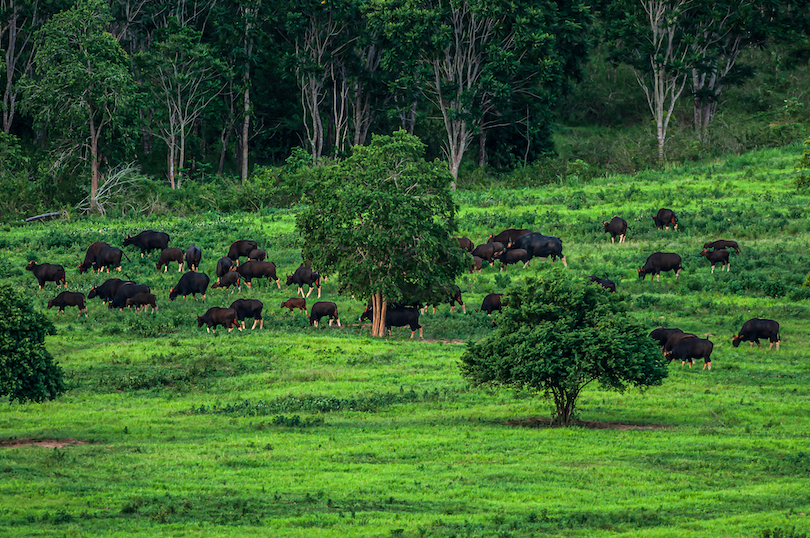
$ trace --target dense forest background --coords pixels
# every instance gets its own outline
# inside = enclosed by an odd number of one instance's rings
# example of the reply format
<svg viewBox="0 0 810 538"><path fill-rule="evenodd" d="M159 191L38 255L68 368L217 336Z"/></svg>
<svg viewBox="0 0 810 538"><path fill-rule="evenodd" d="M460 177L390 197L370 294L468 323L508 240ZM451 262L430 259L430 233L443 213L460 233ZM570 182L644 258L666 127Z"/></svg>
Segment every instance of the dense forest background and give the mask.
<svg viewBox="0 0 810 538"><path fill-rule="evenodd" d="M103 0L0 0L0 90L2 94L2 129L0 145L0 213L11 219L47 211L156 214L252 210L295 205L320 167L340 160L375 135L403 129L427 143L429 157L444 160L459 187L538 185L574 175L585 177L664 166L668 163L800 142L808 138L808 111L810 1L605 0L601 2L538 0L318 0L310 1L132 0L109 3Z"/></svg>

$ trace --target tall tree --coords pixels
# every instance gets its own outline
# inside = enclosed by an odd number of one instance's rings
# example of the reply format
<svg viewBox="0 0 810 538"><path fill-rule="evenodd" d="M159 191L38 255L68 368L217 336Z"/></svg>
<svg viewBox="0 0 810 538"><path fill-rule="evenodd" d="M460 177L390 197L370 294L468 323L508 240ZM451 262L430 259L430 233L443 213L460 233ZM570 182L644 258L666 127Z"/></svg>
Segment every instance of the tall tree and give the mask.
<svg viewBox="0 0 810 538"><path fill-rule="evenodd" d="M503 308L500 315L494 319L495 332L478 342L469 342L461 360L462 373L474 384L491 384L533 389L553 399L556 414L555 423L568 424L575 418L576 401L584 389L594 381L606 388L621 391L629 387L643 387L660 385L666 377L668 364L640 324L627 318L623 300L611 295L600 285L557 275L540 279L530 279L509 290L503 299Z"/></svg>
<svg viewBox="0 0 810 538"><path fill-rule="evenodd" d="M5 134L9 135L16 111L16 106L19 90L17 83L24 73L30 69L33 61L33 56L31 52L32 39L35 28L35 20L37 13L37 2L30 3L17 0L0 0L0 50L3 54L3 60L0 66L4 67L2 74L3 87L2 110L2 127Z"/></svg>
<svg viewBox="0 0 810 538"><path fill-rule="evenodd" d="M153 117L157 124L157 136L167 144L167 176L172 189L180 188L185 161L186 143L192 126L200 117L210 103L220 95L225 86L222 76L224 68L219 60L213 56L208 46L201 42L201 33L195 29L170 23L167 29L165 38L155 44L150 51L139 55L139 64L143 78L149 82L147 89L158 108L158 113Z"/></svg>
<svg viewBox="0 0 810 538"><path fill-rule="evenodd" d="M58 161L79 152L82 159L89 162L91 174L90 199L92 208L104 212L96 202L102 157L100 142L109 130L116 129L130 109L134 93L133 83L126 54L116 40L107 30L111 18L108 6L104 0L79 0L74 7L54 16L37 34L38 44L34 58L34 76L24 82L25 108L41 126L59 134L63 143Z"/></svg>
<svg viewBox="0 0 810 538"><path fill-rule="evenodd" d="M694 104L694 127L700 139L705 139L706 131L716 112L723 91L727 86L740 83L753 76L754 70L751 66L739 64L740 54L747 49L764 46L775 41L784 41L800 38L810 22L808 10L810 3L804 0L798 2L781 0L728 0L712 1L703 0L693 2L683 26L683 31L691 36L692 61L691 72L691 91Z"/></svg>
<svg viewBox="0 0 810 538"><path fill-rule="evenodd" d="M293 48L290 58L300 92L306 141L313 159L318 160L324 153L327 137L327 127L326 122L330 111L335 112L335 107L324 109L324 104L329 96L329 81L337 82L339 78L334 72L349 44L347 40L352 38L345 30L351 25L346 14L353 11L352 0L341 0L326 2L310 0L303 5L298 1L283 8L284 12L283 35ZM346 103L342 100L340 106Z"/></svg>
<svg viewBox="0 0 810 538"><path fill-rule="evenodd" d="M441 117L445 131L445 149L451 174L457 179L462 159L476 136L489 129L511 123L516 116L507 119L506 110L514 105L520 94L553 107L554 97L563 91L566 78L575 75L570 68L579 69L579 62L570 60L588 47L571 46L577 38L583 43L589 42L590 9L581 1L563 9L554 0L545 0L540 3L527 1L441 0L398 0L402 5L390 11L386 2L379 2L377 17L384 22L383 27L390 42L399 40L390 33L406 25L418 43L419 61L425 68L425 93ZM414 59L405 48L405 53L395 57L401 62L385 63L399 69ZM397 74L395 80L405 79Z"/></svg>
<svg viewBox="0 0 810 538"><path fill-rule="evenodd" d="M663 161L665 157L665 143L669 124L677 102L689 80L691 68L694 63L692 41L682 30L696 0L619 0L609 5L606 19L611 21L609 33L613 41L612 59L628 64L633 70L639 84L643 90L656 126L658 160Z"/></svg>
<svg viewBox="0 0 810 538"><path fill-rule="evenodd" d="M443 164L424 161L424 143L403 131L397 131L391 136L373 136L370 145L353 147L351 156L340 164L317 169L320 176L305 196L308 206L297 218L297 225L304 242L303 257L316 261L319 268L328 274L338 273L340 291L372 300L374 308L372 327L374 336L383 336L386 304L402 300L404 287L415 286L425 289L450 286L466 267L465 254L451 237L455 227L455 206L449 188L451 178Z"/></svg>

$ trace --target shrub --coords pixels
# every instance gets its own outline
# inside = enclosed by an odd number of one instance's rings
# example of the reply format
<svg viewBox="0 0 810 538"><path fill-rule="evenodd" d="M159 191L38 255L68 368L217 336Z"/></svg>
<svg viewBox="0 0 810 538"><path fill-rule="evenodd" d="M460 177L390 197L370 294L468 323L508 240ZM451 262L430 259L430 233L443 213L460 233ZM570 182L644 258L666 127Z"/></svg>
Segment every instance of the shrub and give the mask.
<svg viewBox="0 0 810 538"><path fill-rule="evenodd" d="M44 346L45 335L55 334L55 327L42 313L34 311L30 304L8 284L2 284L0 288L0 396L8 396L10 401L18 400L22 403L30 401L39 402L55 398L66 390L62 370Z"/></svg>

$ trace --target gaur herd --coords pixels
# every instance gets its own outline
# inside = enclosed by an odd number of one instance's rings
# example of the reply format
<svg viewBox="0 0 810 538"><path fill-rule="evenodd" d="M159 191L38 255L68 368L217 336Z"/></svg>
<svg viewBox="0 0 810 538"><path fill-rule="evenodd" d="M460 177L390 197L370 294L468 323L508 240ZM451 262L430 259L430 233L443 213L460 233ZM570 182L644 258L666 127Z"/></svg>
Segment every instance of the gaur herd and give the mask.
<svg viewBox="0 0 810 538"><path fill-rule="evenodd" d="M508 265L520 262L525 268L533 258L551 258L552 264L558 258L567 266L561 239L525 229L510 228L498 234L490 234L486 243L477 246L467 237L456 238L460 247L472 255L471 271L480 273L485 262L491 265L500 261L502 272ZM189 269L170 290L169 299L201 295L204 300L210 281L209 275L198 271L203 255L201 247L192 244L187 250L167 247L170 239L168 233L146 230L135 236L127 236L122 245L139 247L142 258L155 250L161 250L155 268L166 272L172 262L178 263L178 272ZM281 287L275 264L266 260L267 252L251 240L237 240L230 246L227 255L217 261L215 270L217 279L211 288L241 290L242 282L250 289L252 279L265 277ZM458 286L438 290L402 289L403 296L410 299L388 305L384 327L390 335L391 327L410 327L412 339L416 331L423 337L419 317L428 307L447 302L453 312L456 302L467 312ZM675 328L658 327L648 335L660 344L662 353L670 360L680 360L691 367L694 359L704 359L704 369L711 369L712 341ZM157 299L148 286L117 278L111 278L89 291L88 298L98 297L111 308L157 309ZM245 329L245 318L254 318L252 329L263 328L262 302L254 299L237 299L227 308L213 307L197 318L198 327L206 326L209 332L217 327ZM281 303L280 307L307 313L306 300L316 287L321 298L321 276L304 262L286 280L286 286L297 286L297 296ZM88 247L83 261L78 264L79 273L114 269L121 271L122 250L103 242L94 242ZM743 340L760 345L759 339L766 339L780 349L779 324L772 320L755 318L747 321L731 341L736 348ZM681 257L677 253L654 252L638 271L639 278L654 274L659 282L661 272L674 271L676 279L683 269ZM710 260L712 274L718 262L725 271L730 271L729 249L740 254L739 244L732 240L718 240L705 243L700 255ZM62 265L30 262L24 269L32 272L41 290L47 281L67 287L65 271ZM342 327L335 302L320 301L312 305L309 314L310 325L317 327L323 316ZM64 291L48 302L48 309L56 306L62 314L66 306L74 306L87 317L84 293ZM628 229L627 221L616 215L609 221L603 222L604 232L610 234L612 243L625 241ZM671 209L662 208L651 218L659 229L677 228L679 219ZM502 293L491 293L484 298L480 310L490 315L502 309ZM590 276L593 283L615 294L616 284L611 280ZM372 318L372 306L370 302L358 320L363 321ZM309 288L305 297L304 284Z"/></svg>

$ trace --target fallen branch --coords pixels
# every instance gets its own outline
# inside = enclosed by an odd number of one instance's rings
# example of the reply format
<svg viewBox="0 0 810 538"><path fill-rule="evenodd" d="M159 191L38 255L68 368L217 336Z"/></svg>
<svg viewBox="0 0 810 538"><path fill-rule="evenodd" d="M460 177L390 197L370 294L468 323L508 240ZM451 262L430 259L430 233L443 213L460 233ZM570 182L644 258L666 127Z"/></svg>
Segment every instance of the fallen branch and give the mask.
<svg viewBox="0 0 810 538"><path fill-rule="evenodd" d="M26 219L25 218L25 222L29 222L42 219L45 218L52 217L60 215L64 213L64 211L59 211L55 212L52 212L39 215L30 217Z"/></svg>

